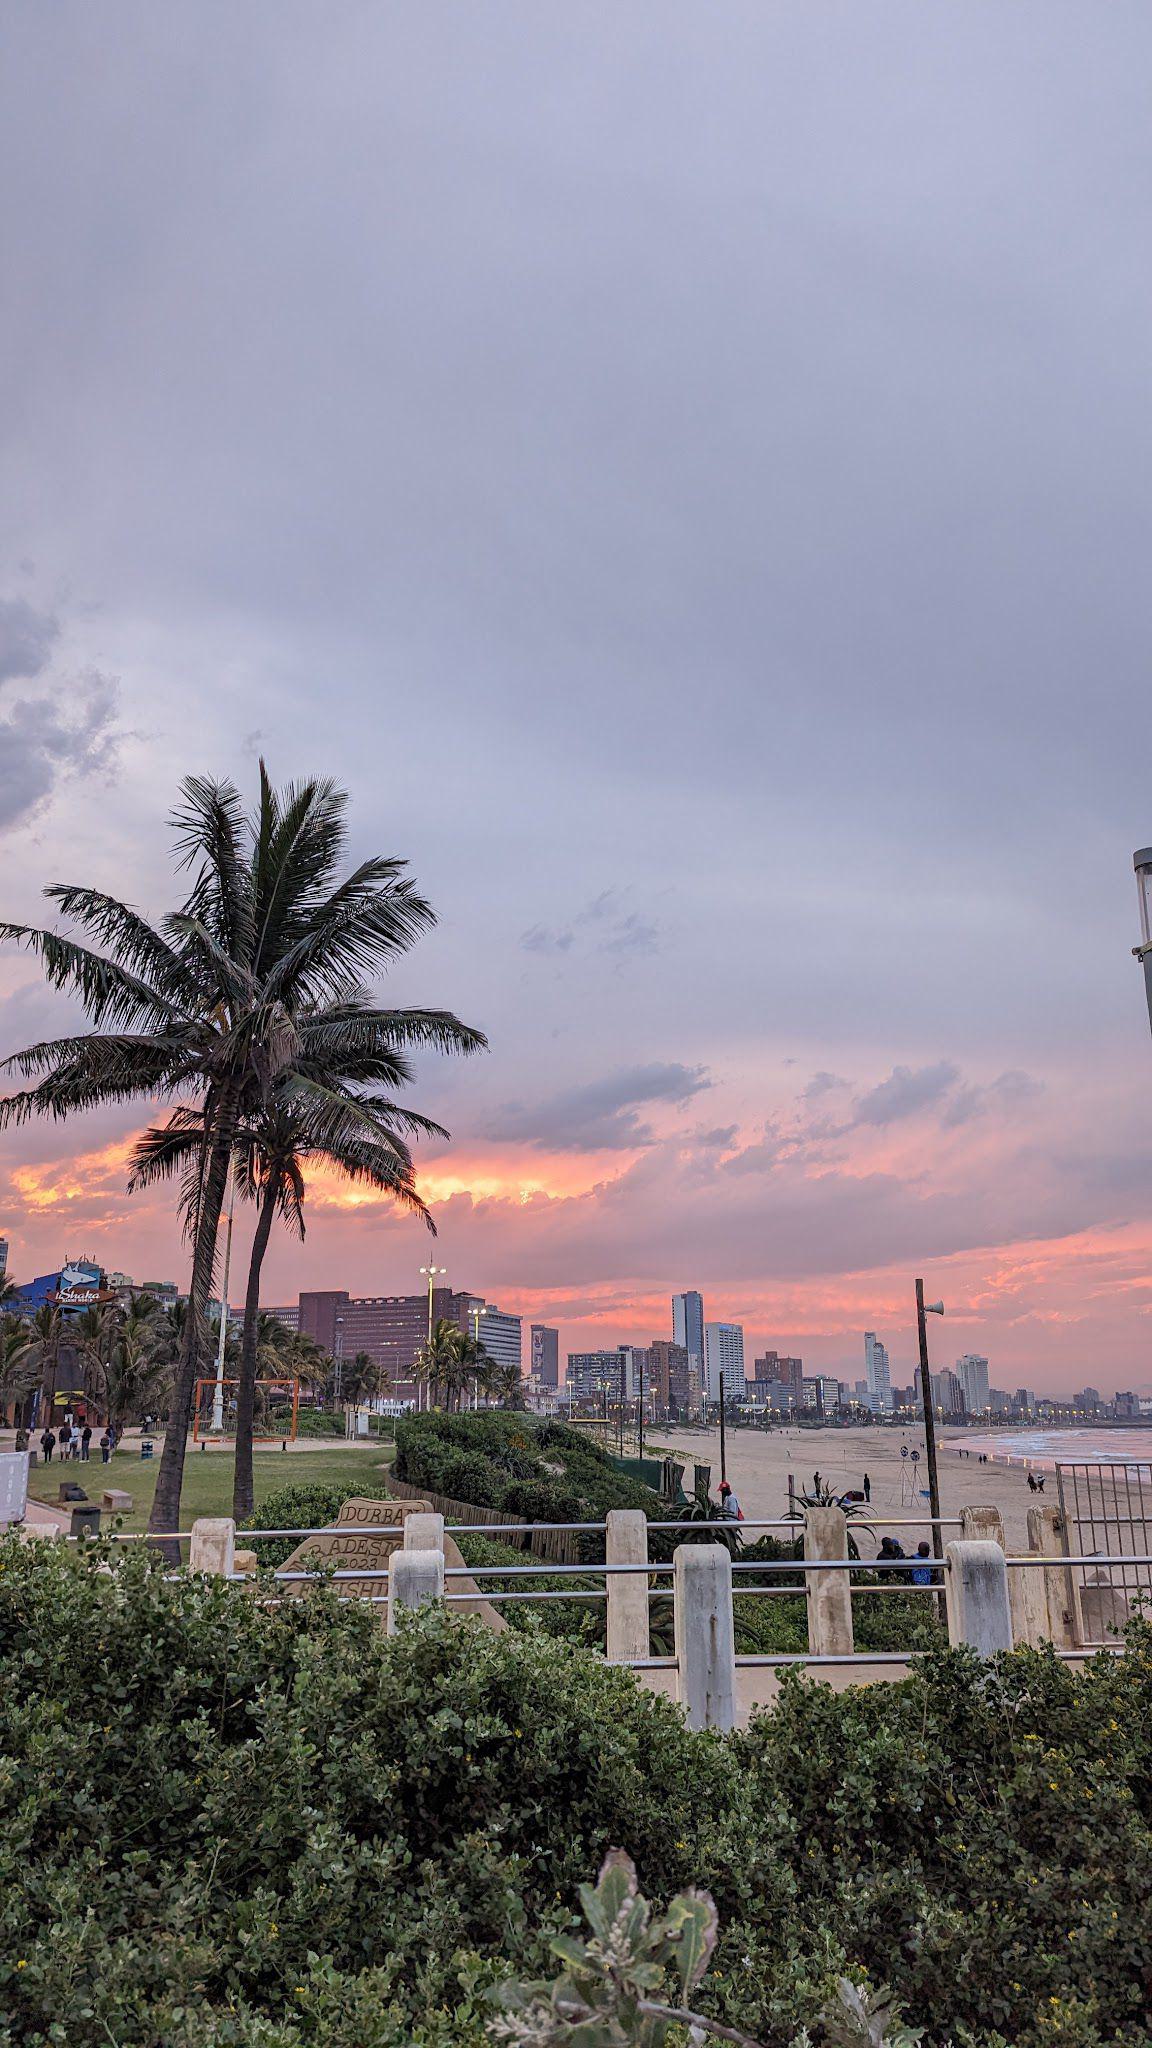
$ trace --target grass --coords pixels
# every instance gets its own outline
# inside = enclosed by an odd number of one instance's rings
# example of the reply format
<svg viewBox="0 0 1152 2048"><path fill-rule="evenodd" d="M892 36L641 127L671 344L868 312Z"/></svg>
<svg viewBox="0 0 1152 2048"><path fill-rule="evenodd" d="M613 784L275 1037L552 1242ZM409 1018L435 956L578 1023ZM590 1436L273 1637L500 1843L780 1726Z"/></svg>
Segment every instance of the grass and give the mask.
<svg viewBox="0 0 1152 2048"><path fill-rule="evenodd" d="M356 1481L367 1497L374 1497L381 1465L391 1463L395 1446L387 1442L361 1448L339 1447L284 1453L277 1447L254 1449L254 1485L257 1505L283 1487ZM98 1451L86 1466L80 1463L34 1467L30 1475L30 1497L55 1506L62 1479L74 1479L97 1502L105 1486L120 1489L132 1495L135 1509L120 1524L128 1532L146 1529L159 1469L159 1443L153 1460L141 1460L136 1443L116 1451L107 1467L100 1462ZM190 1444L185 1463L180 1528L187 1530L198 1516L231 1514L233 1455L215 1450L202 1453Z"/></svg>

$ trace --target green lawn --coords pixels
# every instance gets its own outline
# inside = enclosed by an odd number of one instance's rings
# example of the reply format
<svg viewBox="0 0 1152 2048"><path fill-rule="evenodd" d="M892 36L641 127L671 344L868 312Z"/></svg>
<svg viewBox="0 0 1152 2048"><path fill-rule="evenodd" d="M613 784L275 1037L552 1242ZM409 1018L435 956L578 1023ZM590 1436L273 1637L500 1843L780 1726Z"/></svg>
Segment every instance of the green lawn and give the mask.
<svg viewBox="0 0 1152 2048"><path fill-rule="evenodd" d="M255 1448L254 1479L257 1504L282 1487L353 1481L361 1483L364 1495L373 1497L381 1465L391 1462L395 1447L389 1442L362 1448L336 1447L285 1453L276 1448ZM30 1496L56 1505L61 1479L75 1479L95 1502L106 1485L131 1493L135 1510L121 1524L127 1532L146 1528L159 1468L159 1442L153 1460L141 1460L136 1442L115 1452L108 1466L101 1465L98 1453L85 1465L78 1463L34 1467L30 1476ZM216 1450L201 1452L190 1444L185 1464L180 1527L187 1530L195 1518L206 1515L230 1514L234 1463L231 1453Z"/></svg>

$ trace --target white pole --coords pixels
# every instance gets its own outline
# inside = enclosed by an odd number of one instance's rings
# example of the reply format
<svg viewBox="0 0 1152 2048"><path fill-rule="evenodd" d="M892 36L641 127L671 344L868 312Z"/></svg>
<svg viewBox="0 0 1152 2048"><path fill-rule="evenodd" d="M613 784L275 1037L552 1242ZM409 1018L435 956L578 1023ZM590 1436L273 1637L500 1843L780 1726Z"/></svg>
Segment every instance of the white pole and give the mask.
<svg viewBox="0 0 1152 2048"><path fill-rule="evenodd" d="M229 1165L227 1199L228 1203L221 1298L221 1309L215 1383L211 1425L213 1431L221 1433L223 1429L224 1383L224 1372L228 1311L228 1294L235 1197L235 1186L232 1156L230 1154Z"/></svg>

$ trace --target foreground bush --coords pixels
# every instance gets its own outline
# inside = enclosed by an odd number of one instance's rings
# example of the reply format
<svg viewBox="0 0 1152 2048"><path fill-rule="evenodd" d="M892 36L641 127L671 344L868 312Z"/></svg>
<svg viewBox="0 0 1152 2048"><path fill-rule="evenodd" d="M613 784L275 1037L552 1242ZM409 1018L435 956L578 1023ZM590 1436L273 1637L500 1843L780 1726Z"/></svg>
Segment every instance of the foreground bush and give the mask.
<svg viewBox="0 0 1152 2048"><path fill-rule="evenodd" d="M1152 1635L1141 1630L1125 1658L1101 1658L1080 1678L1049 1657L1023 1651L988 1668L955 1651L928 1658L910 1681L838 1693L797 1679L745 1736L691 1736L672 1707L577 1647L426 1615L389 1641L368 1612L320 1592L270 1609L253 1587L165 1579L139 1545L104 1575L93 1556L8 1540L0 1546L0 2035L4 2048L408 2048L480 2044L494 1983L550 1975L549 1941L575 1924L576 1888L620 1845L658 1907L694 1883L714 1894L721 1939L694 1997L701 2010L783 2048L826 2007L840 1975L888 1984L933 2048L1099 2048L1147 2044L1152 1982Z"/></svg>

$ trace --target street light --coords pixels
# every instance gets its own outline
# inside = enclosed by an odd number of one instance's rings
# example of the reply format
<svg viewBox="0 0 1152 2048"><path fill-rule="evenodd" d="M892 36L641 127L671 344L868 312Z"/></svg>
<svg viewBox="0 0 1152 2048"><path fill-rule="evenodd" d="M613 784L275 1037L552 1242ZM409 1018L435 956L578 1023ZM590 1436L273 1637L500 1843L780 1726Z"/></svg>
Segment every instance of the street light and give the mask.
<svg viewBox="0 0 1152 2048"><path fill-rule="evenodd" d="M430 1265L419 1269L422 1276L426 1276L428 1281L428 1315L427 1338L430 1350L432 1345L434 1314L434 1288L436 1276L445 1276L447 1269ZM431 1387L429 1383L428 1392L428 1405L431 1406Z"/></svg>
<svg viewBox="0 0 1152 2048"><path fill-rule="evenodd" d="M1133 954L1143 965L1150 1024L1152 1024L1152 847L1139 850L1134 854L1134 866L1137 880L1141 928L1141 944L1133 949Z"/></svg>
<svg viewBox="0 0 1152 2048"><path fill-rule="evenodd" d="M926 1460L928 1467L932 1546L934 1558L943 1561L943 1549L940 1522L940 1506L934 1412L926 1332L926 1318L928 1314L944 1315L943 1301L925 1304L923 1279L917 1278L915 1282L921 1385L921 1404L925 1430Z"/></svg>

